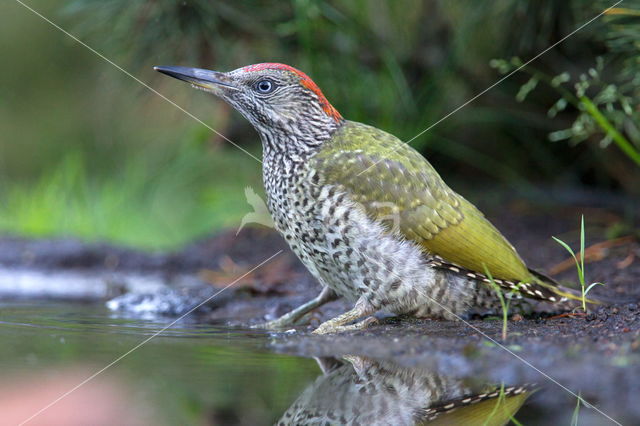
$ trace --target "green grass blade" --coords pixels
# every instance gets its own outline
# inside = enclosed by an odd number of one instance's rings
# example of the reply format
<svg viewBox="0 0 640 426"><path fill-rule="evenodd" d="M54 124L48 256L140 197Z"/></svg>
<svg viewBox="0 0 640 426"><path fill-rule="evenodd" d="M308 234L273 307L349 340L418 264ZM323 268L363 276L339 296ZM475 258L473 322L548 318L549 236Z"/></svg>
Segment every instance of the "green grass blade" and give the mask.
<svg viewBox="0 0 640 426"><path fill-rule="evenodd" d="M515 426L522 426L524 425L513 416L512 417L511 415L510 420Z"/></svg>
<svg viewBox="0 0 640 426"><path fill-rule="evenodd" d="M594 282L588 286L584 292L585 297L594 286L598 285L603 285L604 287L604 283L598 282Z"/></svg>
<svg viewBox="0 0 640 426"><path fill-rule="evenodd" d="M568 244L558 238L552 236L553 239L567 250L572 256L575 262L581 284L581 286L584 281L584 278L582 266L574 252Z"/></svg>
<svg viewBox="0 0 640 426"><path fill-rule="evenodd" d="M580 244L580 268L582 272L582 278L584 278L584 267L585 245L585 240L584 219L584 215L582 215L581 218L581 223ZM584 280L580 281L583 282Z"/></svg>
<svg viewBox="0 0 640 426"><path fill-rule="evenodd" d="M571 422L571 426L578 426L579 412L582 399L580 395L579 395L577 399L577 402L572 415Z"/></svg>

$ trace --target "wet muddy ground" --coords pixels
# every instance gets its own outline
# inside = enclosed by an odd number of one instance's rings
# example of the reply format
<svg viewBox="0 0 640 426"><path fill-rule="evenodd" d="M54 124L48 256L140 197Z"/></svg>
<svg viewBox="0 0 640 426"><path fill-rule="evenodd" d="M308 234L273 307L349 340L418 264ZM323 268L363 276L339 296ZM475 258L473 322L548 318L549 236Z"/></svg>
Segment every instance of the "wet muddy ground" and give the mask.
<svg viewBox="0 0 640 426"><path fill-rule="evenodd" d="M637 206L591 196L567 206L549 205L540 208L540 203L487 198L482 209L515 246L530 266L547 273L561 281L576 282L576 271L565 250L550 238L554 234L574 247L578 247L580 214L585 214L587 243L586 281L606 283L593 289L593 293L619 302L600 307L585 315L557 315L546 313L527 318L516 317L509 320L507 340L501 338L502 322L494 318L479 318L464 322L420 320L408 318L381 317L380 323L364 331L332 336L311 336L313 326L347 309L347 303L337 301L318 309L308 320L309 326L299 326L293 331L269 334L266 345L271 351L313 357L331 357L352 355L391 360L404 367L426 366L435 371L463 376L479 371L498 381L556 386L554 380L573 390L584 390L583 397L603 409L625 414L623 418L640 420L640 405L636 404L640 389L640 243L627 229L633 229ZM246 228L237 237L234 230L223 232L171 254L150 254L103 244L86 244L71 240L30 240L8 237L0 238L0 294L4 299L37 298L69 300L104 301L110 309L136 315L178 316L213 294L220 292L213 300L189 316L193 322L245 326L274 318L316 295L320 289L275 232L262 228ZM266 265L247 275L229 288L225 287L280 250L284 251ZM542 404L553 410L555 401L542 398Z"/></svg>

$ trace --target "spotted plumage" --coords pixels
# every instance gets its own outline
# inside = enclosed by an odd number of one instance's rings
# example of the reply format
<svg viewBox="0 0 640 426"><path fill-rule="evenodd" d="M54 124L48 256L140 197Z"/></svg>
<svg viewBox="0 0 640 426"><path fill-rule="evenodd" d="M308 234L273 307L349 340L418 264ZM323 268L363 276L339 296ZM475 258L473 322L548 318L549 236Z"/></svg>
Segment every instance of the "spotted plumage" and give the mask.
<svg viewBox="0 0 640 426"><path fill-rule="evenodd" d="M278 154L267 151L265 155L264 182L268 199L268 206L273 216L276 227L304 264L322 285L332 289L340 296L352 301L365 300L372 312L382 309L398 314L411 314L417 316L435 316L453 319L478 306L489 308L497 307L499 302L489 287L482 285L479 278L470 279L461 272L428 266L437 259L428 255L415 243L390 232L380 223L369 216L364 206L354 201L341 185L329 184L325 175L317 168L312 155L308 158L302 157L299 162L289 161L278 162Z"/></svg>
<svg viewBox="0 0 640 426"><path fill-rule="evenodd" d="M296 425L418 425L427 423L456 424L503 425L516 413L533 389L534 385L514 386L476 385L450 375L439 374L424 368L405 368L391 362L375 360L361 357L349 356L345 362L331 359L318 360L325 373L305 390L275 424L279 426Z"/></svg>
<svg viewBox="0 0 640 426"><path fill-rule="evenodd" d="M266 63L247 66L227 73L162 66L160 71L189 82L224 99L252 123L260 135L263 147L263 178L268 200L268 207L277 229L324 289L319 297L268 325L272 327L289 326L310 310L339 296L354 302L353 309L321 325L315 332L322 333L352 329L372 323L370 319L354 325L347 324L382 310L398 314L456 319L478 310L498 309L499 301L494 284L505 291L508 297L543 301L565 307L567 300L577 298L570 291L528 268L512 246L478 209L446 185L428 161L413 148L380 129L343 119L308 75L287 65Z"/></svg>

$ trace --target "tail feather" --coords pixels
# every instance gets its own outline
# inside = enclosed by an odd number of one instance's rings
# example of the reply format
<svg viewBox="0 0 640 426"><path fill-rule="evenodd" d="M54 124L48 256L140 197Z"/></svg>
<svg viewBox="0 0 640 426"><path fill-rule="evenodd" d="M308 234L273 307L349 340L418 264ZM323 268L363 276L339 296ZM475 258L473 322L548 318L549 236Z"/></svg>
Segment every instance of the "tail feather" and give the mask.
<svg viewBox="0 0 640 426"><path fill-rule="evenodd" d="M448 400L440 401L426 408L421 412L424 422L435 425L470 424L502 425L508 423L510 418L515 414L530 395L537 390L535 384L528 384L520 386L494 388L483 393L469 394Z"/></svg>
<svg viewBox="0 0 640 426"><path fill-rule="evenodd" d="M589 296L589 298L585 298L586 303L595 305L608 304L636 303L640 301L637 296L629 296L619 295L615 296L607 295L600 295ZM530 272L537 278L544 282L556 287L558 291L568 295L567 299L582 301L582 294L580 290L563 286L553 279L535 270L529 269Z"/></svg>
<svg viewBox="0 0 640 426"><path fill-rule="evenodd" d="M538 271L531 269L529 269L537 284L546 288L557 295L565 299L564 301L571 300L583 302L583 296L581 292L575 289L563 286L554 279ZM584 297L585 303L592 305L599 305L605 302L604 300L590 298Z"/></svg>
<svg viewBox="0 0 640 426"><path fill-rule="evenodd" d="M582 294L578 291L565 287L561 285L553 279L541 273L534 270L529 270L532 275L530 282L526 282L494 278L490 278L486 275L478 272L469 270L447 261L438 256L433 256L430 261L430 266L439 269L444 269L457 274L489 284L493 282L505 291L512 292L516 295L560 305L565 305L570 301L583 301ZM586 303L594 305L602 304L604 301L584 298Z"/></svg>

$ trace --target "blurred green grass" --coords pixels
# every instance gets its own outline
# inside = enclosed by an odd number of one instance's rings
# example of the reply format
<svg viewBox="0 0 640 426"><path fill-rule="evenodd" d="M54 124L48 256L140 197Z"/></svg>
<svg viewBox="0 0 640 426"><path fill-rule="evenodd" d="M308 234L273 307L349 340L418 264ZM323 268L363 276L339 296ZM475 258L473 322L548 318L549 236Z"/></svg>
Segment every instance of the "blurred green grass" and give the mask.
<svg viewBox="0 0 640 426"><path fill-rule="evenodd" d="M596 14L600 5L584 8L578 1L533 3L525 0L430 2L419 1L311 0L274 1L210 1L38 0L29 4L248 150L260 156L258 136L240 116L211 96L155 74L150 67L163 63L227 70L251 63L269 61L290 63L310 74L345 117L380 127L407 141L499 79L500 75L489 66L490 59L515 55L530 58ZM234 227L250 208L243 199L245 185L261 191L259 164L211 132L15 2L0 3L0 56L6 59L0 69L0 232L30 236L74 236L89 240L104 240L151 249L172 249L221 227ZM547 141L547 133L570 124L576 112L567 111L550 121L545 112L557 99L557 94L540 90L519 105L514 96L528 77L516 75L413 141L411 145L423 151L447 181L526 188L541 182L620 189L624 180L632 182L624 159L609 150L601 150L596 139L575 147ZM545 70L587 69L603 46L596 37L607 28L596 22L544 56L538 65Z"/></svg>
<svg viewBox="0 0 640 426"><path fill-rule="evenodd" d="M0 50L4 57L10 57L9 67L0 67L1 86L0 109L0 233L34 237L73 236L89 241L107 241L149 249L164 250L172 249L220 228L238 226L241 217L250 210L244 198L244 186L251 186L261 194L260 164L230 145L222 145L215 135L168 103L154 96L123 74L18 5L4 2L0 7L2 44ZM207 104L208 113L224 112L207 97L181 86L182 92L172 97L191 111ZM65 2L48 1L35 6L56 21ZM259 144L251 143L247 148L260 158ZM206 119L215 129L220 124ZM20 40L17 44L6 40Z"/></svg>
<svg viewBox="0 0 640 426"><path fill-rule="evenodd" d="M170 249L186 243L215 229L238 226L240 218L250 209L244 199L242 187L250 184L260 192L260 180L256 173L258 163L243 153L227 148L213 152L201 144L182 148L167 158L152 165L145 157L139 156L127 161L113 174L102 177L91 176L85 155L75 152L69 154L49 171L45 172L37 181L26 184L14 183L3 191L3 207L0 211L0 231L38 237L60 235L72 235L89 241L104 240L151 249Z"/></svg>

